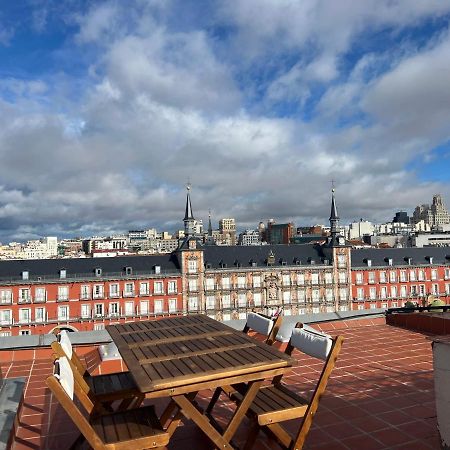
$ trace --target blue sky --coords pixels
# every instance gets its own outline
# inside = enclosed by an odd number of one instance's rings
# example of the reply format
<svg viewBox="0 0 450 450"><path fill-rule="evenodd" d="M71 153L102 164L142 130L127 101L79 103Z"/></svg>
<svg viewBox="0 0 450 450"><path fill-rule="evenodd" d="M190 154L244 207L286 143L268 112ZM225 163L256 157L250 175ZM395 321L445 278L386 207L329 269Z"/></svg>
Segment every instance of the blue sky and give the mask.
<svg viewBox="0 0 450 450"><path fill-rule="evenodd" d="M437 0L366 0L362 2L325 0L131 1L26 0L0 4L0 241L21 240L48 235L68 236L113 233L139 227L180 228L183 214L184 186L189 177L193 185L192 199L195 214L206 221L209 208L216 223L221 217L235 217L240 228L255 227L260 220L293 221L299 225L327 223L331 179L336 180L339 213L344 223L361 218L379 222L390 220L398 209L412 211L416 204L430 202L434 193L441 193L449 206L450 78L450 3Z"/></svg>

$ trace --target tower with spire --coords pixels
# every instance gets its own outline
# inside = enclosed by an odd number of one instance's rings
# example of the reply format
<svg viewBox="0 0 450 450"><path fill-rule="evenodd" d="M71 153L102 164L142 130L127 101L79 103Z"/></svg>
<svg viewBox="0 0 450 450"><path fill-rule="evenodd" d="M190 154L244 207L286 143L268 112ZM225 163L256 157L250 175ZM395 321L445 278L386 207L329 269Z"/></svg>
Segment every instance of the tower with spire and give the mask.
<svg viewBox="0 0 450 450"><path fill-rule="evenodd" d="M339 234L339 217L337 211L335 196L335 190L333 186L332 191L331 210L329 219L330 223L330 237L329 244L332 248L341 244L340 240L341 236Z"/></svg>
<svg viewBox="0 0 450 450"><path fill-rule="evenodd" d="M184 224L185 237L187 238L193 236L195 233L195 220L193 214L190 196L191 185L189 182L186 186L187 192L186 200L185 215L183 220Z"/></svg>

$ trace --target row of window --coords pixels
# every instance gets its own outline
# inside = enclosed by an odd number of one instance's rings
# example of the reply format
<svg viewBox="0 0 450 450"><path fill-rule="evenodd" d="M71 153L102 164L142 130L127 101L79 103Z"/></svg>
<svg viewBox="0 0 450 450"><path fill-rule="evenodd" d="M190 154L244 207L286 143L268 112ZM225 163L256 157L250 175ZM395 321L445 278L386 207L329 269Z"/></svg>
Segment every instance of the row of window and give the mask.
<svg viewBox="0 0 450 450"><path fill-rule="evenodd" d="M382 283L388 283L386 282L394 283L398 281L402 282L426 281L426 273L424 269L411 269L409 270L402 270L398 271L396 270L375 272L373 271L367 272L367 281L369 284ZM356 284L364 284L364 272L356 272L355 279ZM438 269L431 269L430 275L432 280L438 280ZM445 279L450 279L450 268L446 268L444 275ZM378 275L378 281L377 278L377 273Z"/></svg>
<svg viewBox="0 0 450 450"><path fill-rule="evenodd" d="M18 302L33 302L45 302L47 299L47 291L45 287L34 287L34 297L32 297L32 289L28 287L26 288L19 288L18 293ZM128 282L123 284L123 291L121 291L119 283L109 283L108 288L109 298L131 297L137 295L134 282ZM91 285L82 285L80 288L80 299L105 298L105 286L102 284L96 284L91 287ZM11 289L0 289L0 303L6 304L13 302L13 293ZM62 301L69 300L69 286L65 285L57 287L57 300ZM153 294L158 295L165 294L164 289L164 282L156 280L153 284ZM142 296L150 295L150 286L149 282L140 282L138 294ZM167 294L177 294L177 281L169 281L167 285Z"/></svg>
<svg viewBox="0 0 450 450"><path fill-rule="evenodd" d="M439 295L439 284L432 284L430 292L427 292L425 285L401 285L399 291L397 286L389 286L389 290L387 286L382 286L377 289L376 287L370 287L368 290L368 298L373 299L381 298L382 299L390 297L395 298L400 297L404 298L410 296L425 296L428 294ZM367 291L363 288L357 288L357 299L360 300L367 298ZM445 294L450 296L450 282L445 285Z"/></svg>
<svg viewBox="0 0 450 450"><path fill-rule="evenodd" d="M331 272L325 272L323 273L311 273L309 278L306 280L314 284L318 284L322 282L326 284L333 284L333 276ZM305 273L296 273L296 277L293 277L289 274L282 274L282 286L289 286L293 284L301 285L305 284ZM239 275L234 285L235 288L245 288L249 287L246 275ZM221 276L220 285L223 289L231 289L232 285L230 276ZM253 275L251 281L251 286L257 288L263 287L262 286L263 279L261 275ZM207 277L205 280L205 290L214 290L216 287L215 282L217 281L212 277ZM347 283L347 271L340 271L338 275L339 279L339 283ZM197 280L189 280L189 286L191 291L198 289Z"/></svg>
<svg viewBox="0 0 450 450"><path fill-rule="evenodd" d="M86 319L106 317L132 316L139 315L158 314L167 312L174 313L178 312L177 303L177 299L169 299L166 305L163 300L153 300L153 311L150 311L148 301L141 301L137 307L134 302L125 302L123 309L119 303L110 303L105 307L104 303L86 304L81 304L80 313L77 308L76 314L82 319ZM68 321L74 318L70 316L71 311L69 305L62 305L57 307L57 313L56 317L49 317L45 307L27 308L20 308L18 312L17 323L24 324L33 322L38 323L43 323L49 320ZM0 325L10 325L15 323L12 310L6 309L0 310ZM72 307L72 315L74 308Z"/></svg>
<svg viewBox="0 0 450 450"><path fill-rule="evenodd" d="M289 291L284 292L280 300L284 304L289 304L294 300L298 302L319 302L324 300L330 302L334 301L333 290L331 289L325 289L325 296L321 296L319 290L311 290L311 296L306 296L304 290L298 290L296 298L293 297ZM250 303L246 293L238 293L235 303L237 307L245 308L250 306L255 307L262 306L263 298L262 293L254 292ZM234 307L234 301L232 306L232 298L230 294L225 294L221 296L220 302L214 295L207 295L205 303L206 309L216 309L216 304L220 303L220 309L227 309ZM188 301L188 311L199 310L198 296L189 296ZM347 289L343 288L339 290L340 301L348 301L348 293ZM275 304L279 302L278 300L274 300Z"/></svg>

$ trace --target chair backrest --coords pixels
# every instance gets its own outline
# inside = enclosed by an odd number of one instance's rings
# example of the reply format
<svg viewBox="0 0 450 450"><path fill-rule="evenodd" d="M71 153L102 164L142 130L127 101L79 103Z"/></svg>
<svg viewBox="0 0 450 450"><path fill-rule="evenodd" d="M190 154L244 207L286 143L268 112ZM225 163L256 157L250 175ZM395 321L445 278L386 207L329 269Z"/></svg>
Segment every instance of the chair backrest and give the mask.
<svg viewBox="0 0 450 450"><path fill-rule="evenodd" d="M46 379L46 383L53 394L75 424L91 446L95 449L100 449L104 448L104 444L87 419L77 406L73 400L75 394L88 414L92 413L93 407L92 403L85 393L75 381L73 368L66 356L55 359L54 364L54 373Z"/></svg>
<svg viewBox="0 0 450 450"><path fill-rule="evenodd" d="M311 398L297 435L290 448L293 449L302 448L312 423L313 418L318 408L319 402L321 397L325 391L329 378L334 367L342 346L343 340L342 336L333 337L310 328L304 328L302 323L298 322L294 328L289 342L286 349L286 353L291 354L295 348L310 356L320 359L324 361L324 365L313 394Z"/></svg>
<svg viewBox="0 0 450 450"><path fill-rule="evenodd" d="M244 333L248 333L251 330L255 331L260 334L266 336L265 344L272 345L275 341L277 334L282 322L282 318L281 313L275 317L267 316L263 314L254 312L249 312L247 316L247 321L245 326L243 330Z"/></svg>
<svg viewBox="0 0 450 450"><path fill-rule="evenodd" d="M73 363L81 375L84 376L90 375L87 370L81 361L76 353L73 349L72 344L70 340L69 334L66 330L62 330L56 334L57 342L60 347L54 348L52 344L53 350L57 352L60 356L67 356L69 360ZM64 353L60 353L62 349Z"/></svg>

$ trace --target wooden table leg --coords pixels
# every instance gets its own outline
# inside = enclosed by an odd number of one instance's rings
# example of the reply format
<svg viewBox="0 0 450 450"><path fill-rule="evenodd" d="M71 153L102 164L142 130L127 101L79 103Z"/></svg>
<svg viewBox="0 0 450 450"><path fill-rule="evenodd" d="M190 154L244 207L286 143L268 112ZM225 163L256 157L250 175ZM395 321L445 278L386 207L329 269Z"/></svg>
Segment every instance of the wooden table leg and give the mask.
<svg viewBox="0 0 450 450"><path fill-rule="evenodd" d="M178 395L172 397L173 399L181 409L182 413L187 417L193 420L211 441L220 449L232 449L232 447L228 441L213 427L206 416L199 411L185 395Z"/></svg>

